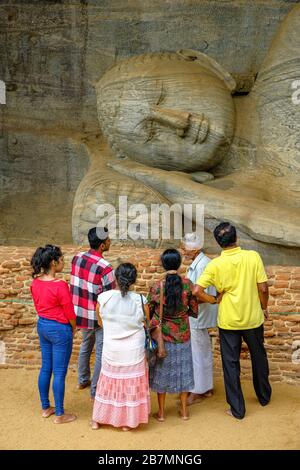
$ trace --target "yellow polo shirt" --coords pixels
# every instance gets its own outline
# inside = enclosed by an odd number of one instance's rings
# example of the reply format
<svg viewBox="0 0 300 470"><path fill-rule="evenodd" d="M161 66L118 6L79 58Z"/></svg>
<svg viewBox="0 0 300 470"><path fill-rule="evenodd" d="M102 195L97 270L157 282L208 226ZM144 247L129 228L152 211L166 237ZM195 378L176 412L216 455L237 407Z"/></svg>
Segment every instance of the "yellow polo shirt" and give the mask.
<svg viewBox="0 0 300 470"><path fill-rule="evenodd" d="M216 287L217 291L225 293L219 306L218 317L218 326L223 329L234 330L258 328L263 322L264 318L258 293L257 283L262 283L267 281L267 276L260 256L257 252L248 250L243 250L239 247L222 251L221 255L210 262L196 283L204 288L212 285Z"/></svg>

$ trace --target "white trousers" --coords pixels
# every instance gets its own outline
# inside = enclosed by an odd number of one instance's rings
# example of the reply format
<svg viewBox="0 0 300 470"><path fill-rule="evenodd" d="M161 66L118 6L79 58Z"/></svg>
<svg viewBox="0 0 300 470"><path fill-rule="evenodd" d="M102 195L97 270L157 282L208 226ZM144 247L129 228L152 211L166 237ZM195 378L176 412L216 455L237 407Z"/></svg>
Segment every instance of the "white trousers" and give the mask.
<svg viewBox="0 0 300 470"><path fill-rule="evenodd" d="M210 336L207 329L191 329L191 341L193 361L194 375L194 389L189 391L196 394L202 394L212 389L213 389L213 360L211 340Z"/></svg>

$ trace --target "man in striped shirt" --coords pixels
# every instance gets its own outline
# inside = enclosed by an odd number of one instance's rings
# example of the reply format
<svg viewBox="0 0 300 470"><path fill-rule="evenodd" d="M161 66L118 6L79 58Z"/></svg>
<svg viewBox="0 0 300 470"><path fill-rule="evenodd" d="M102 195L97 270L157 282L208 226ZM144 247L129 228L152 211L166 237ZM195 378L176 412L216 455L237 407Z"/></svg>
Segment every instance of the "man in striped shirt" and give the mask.
<svg viewBox="0 0 300 470"><path fill-rule="evenodd" d="M81 346L78 363L78 389L84 389L91 384L91 399L95 397L97 384L100 373L103 342L103 330L98 325L96 314L97 296L103 292L115 288L115 280L113 268L109 262L102 256L104 252L109 250L111 241L110 240L107 228L96 227L89 230L88 237L90 247L89 251L77 254L72 260L71 283L71 292L76 315L76 327L82 329L82 336L83 340ZM91 381L90 362L90 356L96 343L96 353L93 377Z"/></svg>

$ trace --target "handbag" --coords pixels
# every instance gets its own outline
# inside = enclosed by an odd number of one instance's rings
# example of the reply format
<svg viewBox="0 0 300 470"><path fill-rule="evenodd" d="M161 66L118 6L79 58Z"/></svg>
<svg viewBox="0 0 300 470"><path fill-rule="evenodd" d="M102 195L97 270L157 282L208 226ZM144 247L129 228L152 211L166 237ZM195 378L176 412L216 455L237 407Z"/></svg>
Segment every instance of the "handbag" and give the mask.
<svg viewBox="0 0 300 470"><path fill-rule="evenodd" d="M162 332L161 325L162 327L163 313L163 283L161 280L160 287L160 305L159 318L159 322L158 326L153 329L150 334L151 334L152 339L156 340L157 346L157 351L156 353L158 358L161 359L165 358L167 355L167 351L166 351Z"/></svg>
<svg viewBox="0 0 300 470"><path fill-rule="evenodd" d="M146 314L145 311L144 306L143 297L144 296L140 295L141 299L142 307L144 315L144 321L145 327L144 325L145 331L145 348L148 359L150 358L150 356L156 352L158 346L156 341L151 337L150 330L150 320Z"/></svg>

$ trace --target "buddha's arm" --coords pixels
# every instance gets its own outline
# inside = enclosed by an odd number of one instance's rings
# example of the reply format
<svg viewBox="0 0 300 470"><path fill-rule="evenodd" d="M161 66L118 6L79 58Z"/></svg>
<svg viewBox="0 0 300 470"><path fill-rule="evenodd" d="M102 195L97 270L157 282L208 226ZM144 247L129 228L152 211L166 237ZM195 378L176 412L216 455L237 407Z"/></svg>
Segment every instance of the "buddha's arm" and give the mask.
<svg viewBox="0 0 300 470"><path fill-rule="evenodd" d="M168 171L153 168L128 160L124 161L114 160L107 165L120 173L132 177L154 189L164 196L172 203L185 203L204 204L205 216L228 221L232 223L255 239L264 242L293 247L300 247L299 229L300 223L300 210L277 205L253 198L247 198L235 195L225 191L207 186L194 182L179 174L172 173L172 178Z"/></svg>

